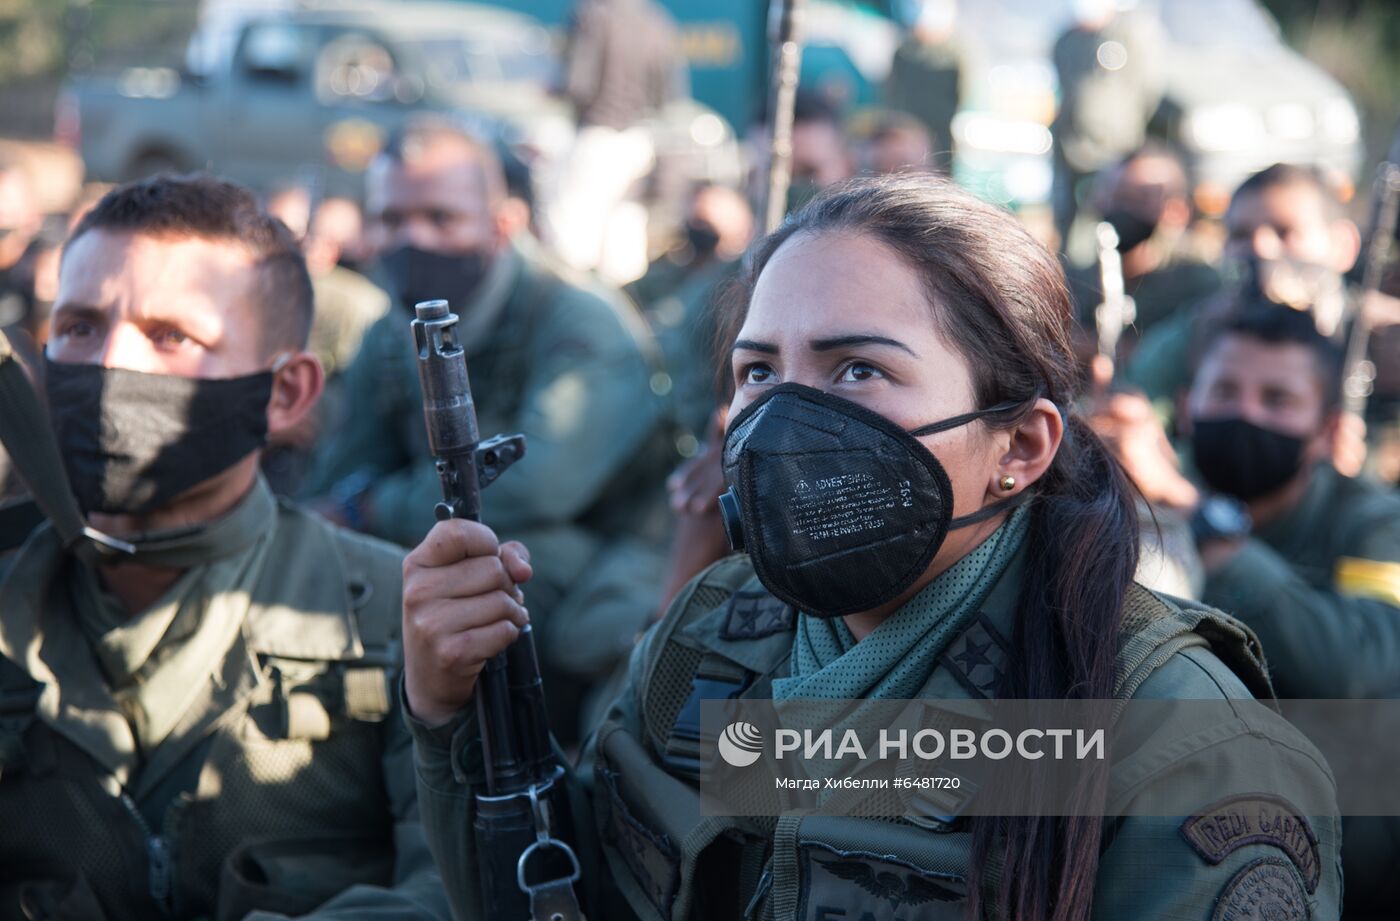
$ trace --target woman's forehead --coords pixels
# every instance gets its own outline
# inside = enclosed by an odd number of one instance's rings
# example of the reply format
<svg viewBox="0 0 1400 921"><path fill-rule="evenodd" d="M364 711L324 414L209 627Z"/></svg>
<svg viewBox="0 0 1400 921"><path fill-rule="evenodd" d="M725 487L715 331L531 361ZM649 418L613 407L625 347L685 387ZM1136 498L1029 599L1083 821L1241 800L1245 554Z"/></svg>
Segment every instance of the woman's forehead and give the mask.
<svg viewBox="0 0 1400 921"><path fill-rule="evenodd" d="M857 326L869 331L895 335L902 341L938 339L928 292L921 276L895 250L872 236L847 232L801 233L786 241L764 267L756 284L744 325L744 337L759 333L768 336L809 337Z"/></svg>

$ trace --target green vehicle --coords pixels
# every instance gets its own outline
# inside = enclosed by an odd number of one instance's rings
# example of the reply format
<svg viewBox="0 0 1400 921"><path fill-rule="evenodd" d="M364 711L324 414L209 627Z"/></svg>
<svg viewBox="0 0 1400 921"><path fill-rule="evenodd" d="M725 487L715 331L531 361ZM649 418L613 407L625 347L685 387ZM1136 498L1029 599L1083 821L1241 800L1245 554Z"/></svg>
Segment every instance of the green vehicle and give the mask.
<svg viewBox="0 0 1400 921"><path fill-rule="evenodd" d="M79 151L93 180L120 181L165 170L209 169L263 191L293 181L313 183L326 194L360 195L363 170L396 125L418 112L442 112L474 124L482 134L498 139L543 173L569 151L575 128L569 104L552 93L559 66L555 36L532 16L478 4L381 0L328 0L311 4L273 2L257 8L246 3L215 5L192 40L186 69L132 68L113 75L75 78L57 103L56 134ZM648 123L657 152L659 172L671 177L668 188L699 180L737 182L740 163L733 132L718 114L691 99L672 104Z"/></svg>
<svg viewBox="0 0 1400 921"><path fill-rule="evenodd" d="M691 91L696 100L722 114L740 134L760 110L767 91L770 50L767 30L768 0L658 0L677 22L690 70ZM875 6L839 0L806 0L804 29L805 41L801 82L851 108L877 103L899 36L895 23ZM575 0L485 0L493 5L529 13L556 30L563 30Z"/></svg>

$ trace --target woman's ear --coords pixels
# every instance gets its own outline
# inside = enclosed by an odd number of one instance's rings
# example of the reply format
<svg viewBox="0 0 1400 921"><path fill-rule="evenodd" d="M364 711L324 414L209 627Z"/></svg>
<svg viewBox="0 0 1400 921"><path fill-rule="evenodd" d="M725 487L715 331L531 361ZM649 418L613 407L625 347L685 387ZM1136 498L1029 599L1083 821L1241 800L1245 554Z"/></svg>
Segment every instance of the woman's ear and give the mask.
<svg viewBox="0 0 1400 921"><path fill-rule="evenodd" d="M1014 428L1009 431L1009 444L989 477L988 490L990 497L1006 498L1019 494L1043 476L1053 462L1063 438L1064 420L1054 403L1044 398L1039 398L1029 414Z"/></svg>
<svg viewBox="0 0 1400 921"><path fill-rule="evenodd" d="M273 374L273 391L267 408L268 434L271 439L295 428L308 416L324 390L324 372L318 358L312 352L300 351L291 354Z"/></svg>

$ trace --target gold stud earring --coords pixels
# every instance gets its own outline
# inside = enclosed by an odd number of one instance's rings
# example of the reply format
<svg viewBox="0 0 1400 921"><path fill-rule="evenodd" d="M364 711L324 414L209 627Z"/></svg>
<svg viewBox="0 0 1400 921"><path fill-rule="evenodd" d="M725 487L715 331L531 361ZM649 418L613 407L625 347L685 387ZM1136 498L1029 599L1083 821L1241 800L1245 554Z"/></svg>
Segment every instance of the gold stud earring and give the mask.
<svg viewBox="0 0 1400 921"><path fill-rule="evenodd" d="M1009 491L1015 487L1016 483L1016 479L1010 475L1005 475L1000 478L999 483L1000 488L1004 491Z"/></svg>

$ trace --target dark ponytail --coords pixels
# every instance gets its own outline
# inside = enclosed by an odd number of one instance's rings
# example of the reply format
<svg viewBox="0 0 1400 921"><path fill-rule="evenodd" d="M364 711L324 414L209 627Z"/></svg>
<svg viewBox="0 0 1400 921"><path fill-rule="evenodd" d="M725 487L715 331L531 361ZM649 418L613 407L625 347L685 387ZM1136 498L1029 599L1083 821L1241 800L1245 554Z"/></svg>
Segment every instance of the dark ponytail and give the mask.
<svg viewBox="0 0 1400 921"><path fill-rule="evenodd" d="M1011 215L968 194L947 181L926 177L888 177L848 182L805 207L753 251L723 335L726 356L743 321L757 277L780 246L795 234L851 233L869 236L890 246L924 277L935 324L972 367L979 407L1014 401L1021 408L987 424L1009 428L1026 416L1039 396L1052 400L1066 417L1066 434L1053 463L1036 484L1025 573L1008 667L998 694L1004 698L1112 698L1118 632L1124 598L1138 565L1138 528L1132 488L1116 462L1090 430L1070 412L1078 375L1070 339L1071 309L1060 264ZM1102 831L1093 804L1103 801L1105 777L1090 773L1084 780L1078 817L989 817L974 819L970 914L979 918L986 898L993 917L1028 921L1082 921L1090 916ZM994 885L986 874L991 866L999 868Z"/></svg>

